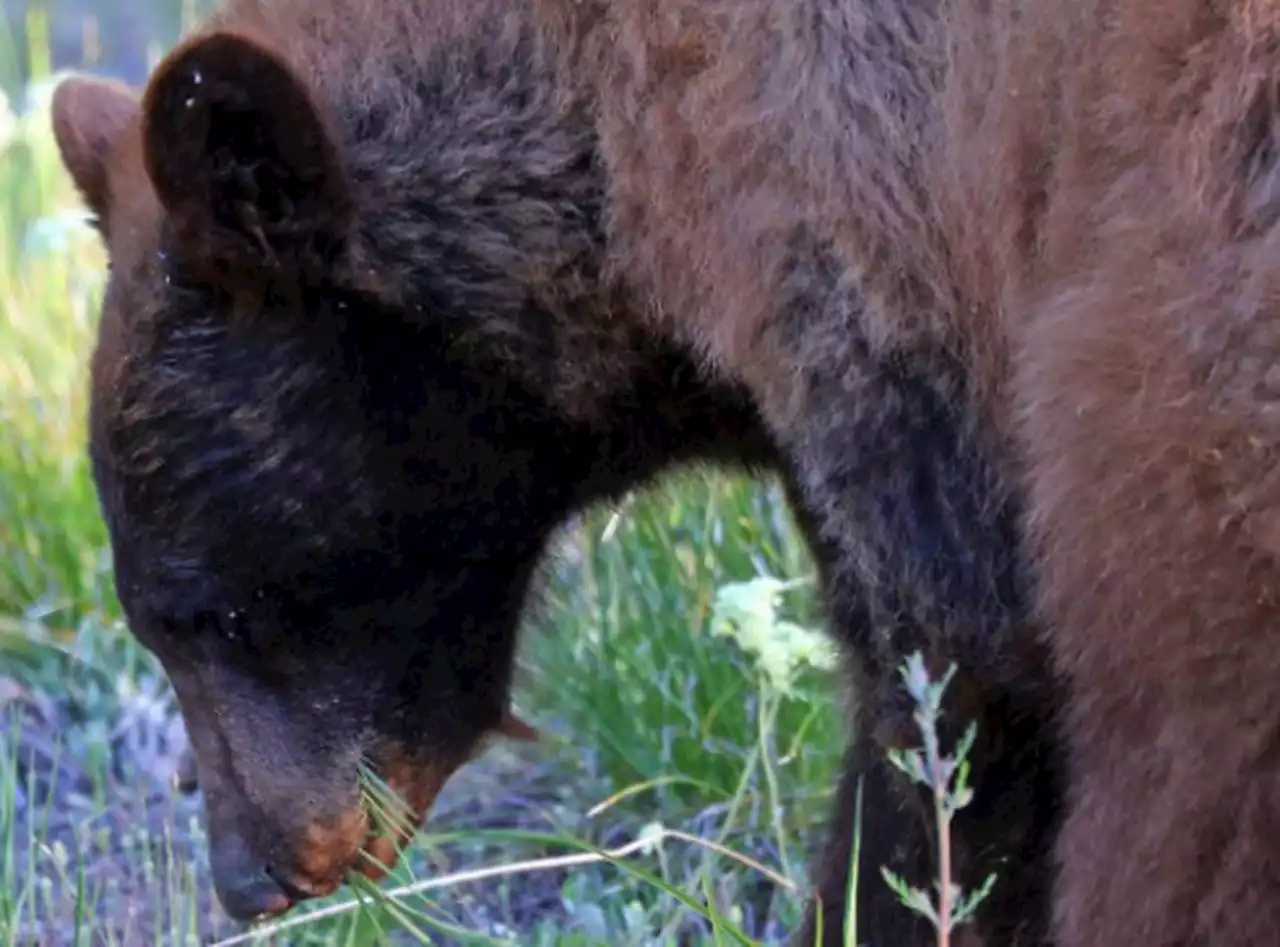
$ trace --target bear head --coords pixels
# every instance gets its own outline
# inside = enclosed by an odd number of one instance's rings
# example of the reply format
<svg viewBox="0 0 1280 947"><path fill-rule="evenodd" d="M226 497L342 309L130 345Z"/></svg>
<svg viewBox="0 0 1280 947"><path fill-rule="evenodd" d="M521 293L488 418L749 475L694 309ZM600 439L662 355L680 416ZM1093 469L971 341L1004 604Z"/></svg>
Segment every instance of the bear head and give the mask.
<svg viewBox="0 0 1280 947"><path fill-rule="evenodd" d="M205 807L215 885L228 914L243 919L276 915L301 899L334 891L353 867L375 877L394 860L406 834L375 831L357 777L365 763L397 790L418 825L445 781L494 734L533 735L507 710L518 624L549 537L574 509L629 488L681 455L768 455L755 414L739 390L707 382L684 352L642 333L596 361L626 379L577 412L565 409L563 378L547 366L585 349L556 335L570 308L583 308L600 240L589 203L600 198L596 167L573 138L552 161L523 153L528 140L480 147L483 159L529 169L527 194L507 179L440 209L429 195L450 195L448 173L405 184L393 153L382 155L307 74L262 35L211 29L184 40L158 67L141 95L106 80L67 78L55 91L52 120L61 155L103 238L110 266L91 369L89 441L92 469L113 550L116 589L132 632L159 658L173 685L192 740ZM550 230L563 237L558 265L580 296L552 305L529 287L534 270L546 276ZM494 202L531 201L508 217L526 226L497 232ZM476 203L473 226L456 206ZM521 239L539 249L521 258Z"/></svg>

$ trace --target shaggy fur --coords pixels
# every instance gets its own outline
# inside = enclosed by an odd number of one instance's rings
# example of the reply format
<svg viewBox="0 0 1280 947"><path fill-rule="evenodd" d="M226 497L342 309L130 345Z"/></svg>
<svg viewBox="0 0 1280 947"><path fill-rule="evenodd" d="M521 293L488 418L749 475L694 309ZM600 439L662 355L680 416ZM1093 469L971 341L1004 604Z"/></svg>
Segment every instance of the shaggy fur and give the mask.
<svg viewBox="0 0 1280 947"><path fill-rule="evenodd" d="M963 937L987 946L1269 945L1280 927L1280 716L1263 634L1280 617L1271 587L1280 534L1276 249L1280 9L1262 0L517 0L233 0L160 64L139 104L120 88L72 80L55 97L55 126L66 163L100 222L114 268L93 363L92 452L125 610L172 676L197 748L220 895L237 917L272 912L333 887L362 845L384 855L348 787L356 758L372 757L424 815L441 783L493 730L519 732L505 711L516 631L547 536L571 513L690 461L780 472L817 556L857 705L829 843L814 874L828 945L840 940L855 794L865 794L858 941L923 946L934 936L880 881L881 865L926 888L937 869L926 801L883 758L916 738L895 667L911 649L960 667L945 720L948 738L976 718L975 799L954 826L955 878L969 889L995 870L997 888ZM812 943L815 909L797 942Z"/></svg>

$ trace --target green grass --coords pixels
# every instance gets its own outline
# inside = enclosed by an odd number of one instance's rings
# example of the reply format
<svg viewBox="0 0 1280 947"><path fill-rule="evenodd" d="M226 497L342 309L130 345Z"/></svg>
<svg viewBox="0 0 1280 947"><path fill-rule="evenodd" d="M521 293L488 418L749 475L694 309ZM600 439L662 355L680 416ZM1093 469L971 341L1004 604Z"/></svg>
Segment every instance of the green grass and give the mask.
<svg viewBox="0 0 1280 947"><path fill-rule="evenodd" d="M0 154L0 339L0 546L6 552L0 563L0 608L16 614L34 605L57 611L69 625L90 611L109 606L106 596L105 532L97 507L82 444L86 389L85 373L103 277L103 256L93 234L81 224L73 193L58 162L46 112L35 111L19 119L0 117L0 124L11 124L8 143Z"/></svg>

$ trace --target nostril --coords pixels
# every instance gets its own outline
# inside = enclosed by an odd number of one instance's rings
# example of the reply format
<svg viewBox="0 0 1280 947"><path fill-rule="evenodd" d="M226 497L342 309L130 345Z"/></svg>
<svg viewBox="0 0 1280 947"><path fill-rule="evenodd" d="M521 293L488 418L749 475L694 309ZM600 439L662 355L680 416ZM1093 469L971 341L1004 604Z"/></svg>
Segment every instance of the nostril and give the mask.
<svg viewBox="0 0 1280 947"><path fill-rule="evenodd" d="M283 914L298 900L270 875L264 872L258 872L253 875L240 878L236 884L220 888L219 897L227 914L238 921L260 921Z"/></svg>

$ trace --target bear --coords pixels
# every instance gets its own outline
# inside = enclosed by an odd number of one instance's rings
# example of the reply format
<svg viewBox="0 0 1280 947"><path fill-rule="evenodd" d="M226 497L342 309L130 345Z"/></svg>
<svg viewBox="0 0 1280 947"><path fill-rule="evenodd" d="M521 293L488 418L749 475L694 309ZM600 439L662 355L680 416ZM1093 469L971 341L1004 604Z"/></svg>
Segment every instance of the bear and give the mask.
<svg viewBox="0 0 1280 947"><path fill-rule="evenodd" d="M52 122L62 158L99 228L111 267L92 359L88 453L113 552L116 589L134 635L165 665L193 739L219 899L235 918L268 918L335 889L366 853L387 864L406 839L373 834L353 774L368 761L424 821L439 787L493 735L532 736L508 708L513 653L550 536L572 514L690 463L779 475L811 547L849 688L849 746L797 944L843 945L856 799L863 799L857 940L877 944L934 944L936 932L874 875L885 867L926 889L939 868L929 800L884 758L918 740L896 669L906 653L957 669L944 711L944 743L976 721L971 801L951 826L952 878L971 891L993 872L996 886L954 938L968 945L1259 947L1280 925L1280 879L1270 830L1280 821L1280 708L1267 698L1277 527L1275 266L1280 9L1252 0L514 0L225 0L158 64L141 94L105 80L69 78L54 93Z"/></svg>
<svg viewBox="0 0 1280 947"><path fill-rule="evenodd" d="M981 788L954 824L953 877L968 889L999 875L972 928L1001 943L1040 944L1048 915L1049 850L1060 792L1045 655L1032 630L1015 495L964 360L926 319L892 329L883 306L928 305L925 211L908 176L931 92L910 45L935 14L907 3L674 2L659 4L419 0L230 0L164 57L141 95L102 79L68 78L53 96L53 128L64 162L100 229L111 267L92 362L88 452L112 547L115 587L133 633L165 666L193 740L218 899L233 918L263 919L335 890L352 867L378 878L405 840L373 832L353 774L368 761L422 820L443 783L494 734L531 735L506 708L518 627L552 531L578 509L616 497L681 464L709 464L781 476L819 565L833 631L846 655L851 743L798 943L843 944L856 798L863 798L861 861L927 887L936 874L931 801L884 757L919 741L898 666L911 650L958 668L943 734L951 741L976 717L972 781ZM875 876L857 891L858 935L875 943L932 944L934 931ZM848 173L870 161L861 186Z"/></svg>
<svg viewBox="0 0 1280 947"><path fill-rule="evenodd" d="M160 63L141 97L101 80L64 81L53 103L60 152L99 226L112 266L91 366L90 457L113 549L116 588L134 633L165 665L193 739L219 899L234 918L264 918L334 890L364 850L389 864L401 839L375 838L355 789L356 764L368 759L423 819L443 782L493 733L520 732L506 708L517 628L551 531L569 515L688 462L779 473L819 560L833 631L844 647L852 695L850 746L800 943L842 943L856 793L865 800L861 860L926 886L935 870L929 803L883 756L917 739L896 668L910 650L958 665L948 735L976 717L975 798L954 825L954 875L966 888L1000 875L971 930L994 943L1043 943L1049 911L1049 855L1060 795L1052 678L1034 624L1009 450L978 364L997 360L1000 337L961 306L919 157L941 112L922 39L941 21L929 3L595 3L417 0L229 1ZM876 943L927 944L934 932L883 884L858 889L859 936ZM952 310L973 321L952 332Z"/></svg>

